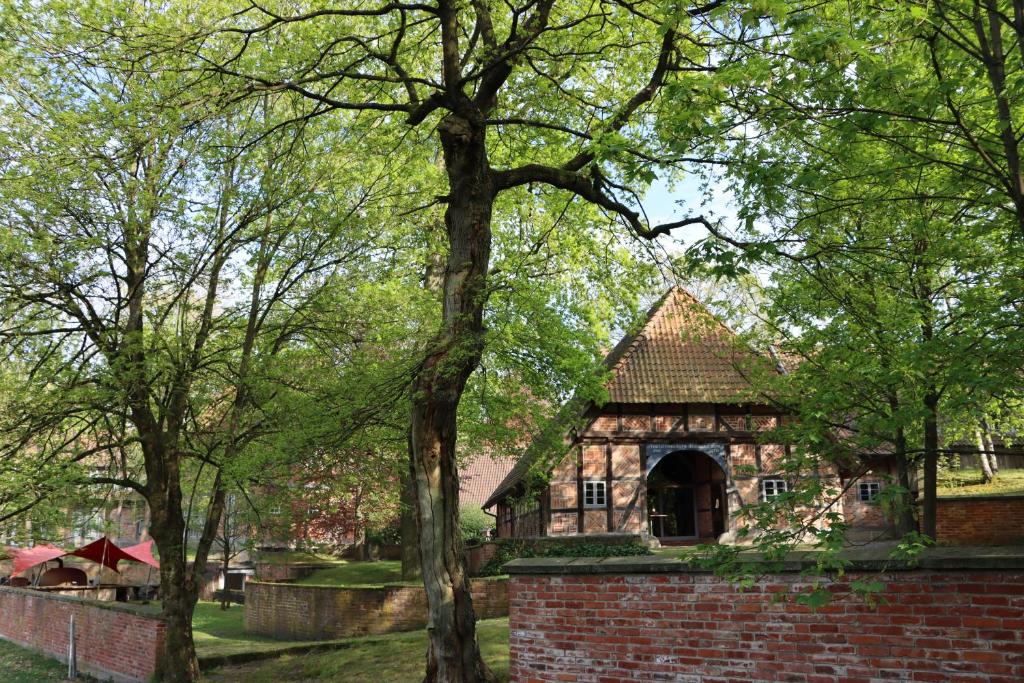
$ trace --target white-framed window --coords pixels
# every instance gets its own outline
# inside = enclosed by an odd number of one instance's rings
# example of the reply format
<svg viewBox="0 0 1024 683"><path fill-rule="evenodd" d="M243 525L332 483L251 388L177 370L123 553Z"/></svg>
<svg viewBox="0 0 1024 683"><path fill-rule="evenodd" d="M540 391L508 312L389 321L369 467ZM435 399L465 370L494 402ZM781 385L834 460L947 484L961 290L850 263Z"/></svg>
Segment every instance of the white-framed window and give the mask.
<svg viewBox="0 0 1024 683"><path fill-rule="evenodd" d="M774 498L783 493L788 492L788 482L780 478L761 479L760 485L761 501L765 502Z"/></svg>
<svg viewBox="0 0 1024 683"><path fill-rule="evenodd" d="M607 506L606 485L606 481L594 480L594 481L584 481L584 507L589 508L602 508Z"/></svg>
<svg viewBox="0 0 1024 683"><path fill-rule="evenodd" d="M863 502L873 502L880 493L880 482L867 481L869 482L859 482L859 500Z"/></svg>
<svg viewBox="0 0 1024 683"><path fill-rule="evenodd" d="M282 510L279 505L275 505L270 507L268 511L269 515L277 516L282 514Z"/></svg>

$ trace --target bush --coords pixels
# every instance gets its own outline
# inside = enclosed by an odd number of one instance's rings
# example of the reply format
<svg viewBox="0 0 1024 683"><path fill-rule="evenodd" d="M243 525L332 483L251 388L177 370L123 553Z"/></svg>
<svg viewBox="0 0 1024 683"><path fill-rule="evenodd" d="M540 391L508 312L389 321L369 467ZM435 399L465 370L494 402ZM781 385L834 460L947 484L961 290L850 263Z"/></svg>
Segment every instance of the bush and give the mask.
<svg viewBox="0 0 1024 683"><path fill-rule="evenodd" d="M581 543L540 543L523 540L501 541L495 557L480 569L479 576L492 576L502 574L504 564L512 560L520 558L549 557L612 557L645 556L653 554L647 546L635 541L617 544L597 542Z"/></svg>
<svg viewBox="0 0 1024 683"><path fill-rule="evenodd" d="M401 527L400 520L395 520L384 526L377 528L368 528L366 532L366 539L368 543L375 545L396 545L401 543Z"/></svg>
<svg viewBox="0 0 1024 683"><path fill-rule="evenodd" d="M465 506L460 508L459 521L461 537L464 544L479 543L486 539L490 530L494 527L494 519L477 506Z"/></svg>

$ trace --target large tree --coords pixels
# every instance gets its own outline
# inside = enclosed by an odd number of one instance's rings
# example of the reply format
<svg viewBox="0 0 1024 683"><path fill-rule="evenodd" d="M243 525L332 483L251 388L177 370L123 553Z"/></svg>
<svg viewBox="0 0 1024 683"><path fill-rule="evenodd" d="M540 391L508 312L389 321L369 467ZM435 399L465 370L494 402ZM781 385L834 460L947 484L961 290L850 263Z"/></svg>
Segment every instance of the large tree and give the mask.
<svg viewBox="0 0 1024 683"><path fill-rule="evenodd" d="M696 255L727 275L755 263L772 269L770 321L776 337L786 337L804 361L786 382L801 386L790 394L803 436L824 446L828 429L855 436L843 445L854 455L889 450L923 468L921 529L935 536L936 469L945 438L957 433L957 423L995 396L1007 402L1019 391L1021 329L1019 161L1017 147L1021 94L1015 74L1021 73L1021 37L1021 7L1004 3L939 1L923 3L763 2L746 17L747 30L760 38L735 45L742 58L720 69L723 103L734 118L755 123L728 144L733 162L721 180L732 183L742 222L736 226L712 226L712 237L696 248Z"/></svg>
<svg viewBox="0 0 1024 683"><path fill-rule="evenodd" d="M292 93L308 103L298 118L308 122L331 111L351 125L407 126L406 141L439 147L443 177L436 201L443 204L444 267L440 325L414 377L409 444L423 577L430 608L427 680L478 681L489 677L476 644L473 612L458 541L457 410L468 379L477 367L485 346L485 311L493 286L490 280L495 211L506 203L530 204L538 193L560 192L596 206L631 235L650 239L704 219L693 215L662 225L650 225L635 199L660 169L677 169L689 161L689 140L660 140L653 127L665 104L659 94L667 90L692 99L686 106L700 113L702 82L715 65L708 40L713 22L729 22L721 0L693 6L650 2L575 2L547 0L502 4L482 0L465 3L441 1L358 3L321 7L276 3L253 5L232 13L191 38L211 77L241 97L268 92Z"/></svg>
<svg viewBox="0 0 1024 683"><path fill-rule="evenodd" d="M96 4L69 18L61 4L4 9L4 72L0 79L0 201L4 228L0 235L0 347L4 363L4 392L0 416L1 520L25 511L41 499L68 496L83 486L124 487L145 498L160 559L161 599L169 626L159 673L165 680L197 680L198 668L191 633L191 618L207 556L220 524L227 491L256 477L279 452L261 446L275 430L291 428L277 403L288 395L287 368L318 342L341 349L332 359L337 367L359 354L349 335L356 312L340 310L352 299L338 296L371 275L360 226L373 217L364 204L375 188L367 164L356 178L341 153L347 134L326 125L317 140L333 152L293 146L295 129L274 124L287 119L270 95L226 111L203 107L215 93L201 93L181 78L183 63L130 52L124 43L89 28L138 18L138 7ZM349 403L338 407L353 422L366 421L388 404L366 390L373 407L359 412ZM202 520L197 547L186 549L187 526L194 513ZM260 147L240 144L254 126L270 132ZM208 484L204 492L186 491L194 480Z"/></svg>

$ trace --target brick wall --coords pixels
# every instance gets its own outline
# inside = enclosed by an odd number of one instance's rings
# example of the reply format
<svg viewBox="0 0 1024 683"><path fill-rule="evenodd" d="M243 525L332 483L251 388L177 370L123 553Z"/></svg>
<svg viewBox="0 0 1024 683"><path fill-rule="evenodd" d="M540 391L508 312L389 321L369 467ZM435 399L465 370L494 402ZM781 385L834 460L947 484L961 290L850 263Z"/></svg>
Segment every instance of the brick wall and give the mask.
<svg viewBox="0 0 1024 683"><path fill-rule="evenodd" d="M490 562L497 554L500 547L499 542L489 541L465 548L464 553L464 561L466 572L472 576L477 574L483 566Z"/></svg>
<svg viewBox="0 0 1024 683"><path fill-rule="evenodd" d="M953 545L1004 545L1024 542L1024 496L972 496L970 497L942 498L937 499L937 539L939 543Z"/></svg>
<svg viewBox="0 0 1024 683"><path fill-rule="evenodd" d="M77 660L79 670L99 678L120 681L149 681L154 674L157 658L164 641L165 623L158 615L143 608L111 603L103 603L72 597L49 594L33 590L0 587L0 638L49 655L66 662L67 658L70 616L75 616Z"/></svg>
<svg viewBox="0 0 1024 683"><path fill-rule="evenodd" d="M521 682L574 681L585 683L667 680L708 683L732 681L781 681L811 683L898 681L1005 683L1024 680L1024 556L1018 556L1012 569L993 570L963 569L902 571L884 576L886 603L873 609L858 598L838 594L831 604L816 611L771 599L776 592L805 586L807 579L796 573L767 576L752 590L740 592L732 584L712 575L683 571L679 562L646 561L617 558L613 564L570 562L560 568L521 560L511 565L510 594L511 680ZM845 578L848 582L859 577L856 571Z"/></svg>
<svg viewBox="0 0 1024 683"><path fill-rule="evenodd" d="M397 585L373 588L347 588L251 582L245 586L245 632L287 640L323 640L419 629L426 625L427 617L426 593L422 587ZM471 579L473 603L477 617L484 619L505 616L508 612L508 580L504 578Z"/></svg>
<svg viewBox="0 0 1024 683"><path fill-rule="evenodd" d="M288 582L308 577L318 570L335 566L329 563L275 563L263 562L255 564L255 576L258 580L268 582Z"/></svg>

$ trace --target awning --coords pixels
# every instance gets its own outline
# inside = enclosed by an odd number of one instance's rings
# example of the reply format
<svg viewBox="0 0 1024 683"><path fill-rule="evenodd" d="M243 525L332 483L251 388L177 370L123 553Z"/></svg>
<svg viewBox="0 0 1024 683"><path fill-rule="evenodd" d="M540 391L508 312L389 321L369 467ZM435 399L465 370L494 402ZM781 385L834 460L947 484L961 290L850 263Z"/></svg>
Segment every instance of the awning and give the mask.
<svg viewBox="0 0 1024 683"><path fill-rule="evenodd" d="M129 554L105 537L66 554L90 560L108 567L116 572L118 563L122 560L135 561L142 561L133 555Z"/></svg>
<svg viewBox="0 0 1024 683"><path fill-rule="evenodd" d="M34 566L59 558L67 554L67 551L52 545L46 544L35 546L31 548L12 548L11 553L14 559L14 570L11 576L16 576L20 574Z"/></svg>
<svg viewBox="0 0 1024 683"><path fill-rule="evenodd" d="M154 541L149 540L142 543L128 547L123 549L124 552L132 556L137 561L151 566L155 568L159 569L160 565L153 555L152 549Z"/></svg>

